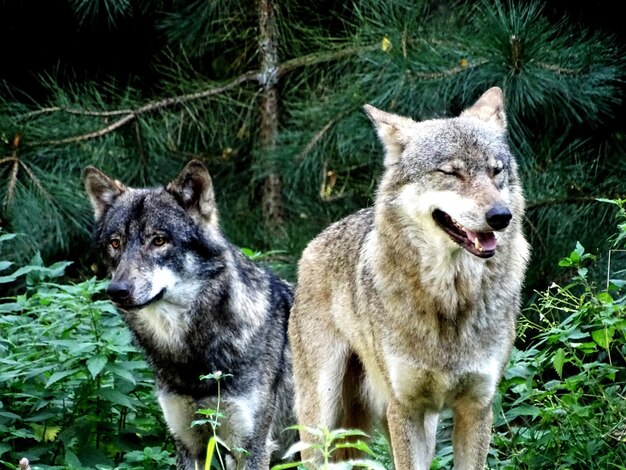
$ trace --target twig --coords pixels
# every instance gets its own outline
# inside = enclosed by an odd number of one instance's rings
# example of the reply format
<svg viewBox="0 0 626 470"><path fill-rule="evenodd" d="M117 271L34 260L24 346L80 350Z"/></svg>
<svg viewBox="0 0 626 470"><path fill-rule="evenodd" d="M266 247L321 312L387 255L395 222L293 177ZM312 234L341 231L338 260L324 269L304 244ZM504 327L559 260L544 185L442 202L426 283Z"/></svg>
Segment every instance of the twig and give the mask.
<svg viewBox="0 0 626 470"><path fill-rule="evenodd" d="M80 142L105 135L122 126L136 117L136 113L131 113L109 125L96 131L76 136L69 137L63 139L34 142L31 145L61 145L63 144Z"/></svg>
<svg viewBox="0 0 626 470"><path fill-rule="evenodd" d="M327 122L313 137L307 144L303 150L296 157L293 161L299 161L303 160L306 156L312 149L331 128L344 117L353 111L353 109L345 111Z"/></svg>
<svg viewBox="0 0 626 470"><path fill-rule="evenodd" d="M602 202L598 201L598 197L590 196L582 196L580 197L575 197L556 199L547 199L542 201L532 202L526 205L527 210L532 210L548 206L568 204L573 204L583 202ZM602 196L609 199L618 199L621 197L615 196Z"/></svg>
<svg viewBox="0 0 626 470"><path fill-rule="evenodd" d="M464 72L464 71L481 66L490 62L485 59L474 63L464 62L463 61L461 65L438 72L431 72L427 73L423 72L410 72L410 75L420 79L428 80L432 80L442 78Z"/></svg>

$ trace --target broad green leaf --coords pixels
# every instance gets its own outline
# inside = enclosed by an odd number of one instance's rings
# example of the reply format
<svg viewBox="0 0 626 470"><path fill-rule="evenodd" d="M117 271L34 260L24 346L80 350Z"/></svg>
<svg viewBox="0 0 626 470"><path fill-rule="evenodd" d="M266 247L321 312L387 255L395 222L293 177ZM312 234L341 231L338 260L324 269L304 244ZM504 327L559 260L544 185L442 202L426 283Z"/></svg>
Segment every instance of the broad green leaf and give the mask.
<svg viewBox="0 0 626 470"><path fill-rule="evenodd" d="M14 420L20 420L21 418L20 416L14 413L7 411L0 411L0 417L2 417Z"/></svg>
<svg viewBox="0 0 626 470"><path fill-rule="evenodd" d="M16 238L16 234L10 233L6 233L8 234L4 234L0 235L0 242L2 242L13 239L15 236Z"/></svg>
<svg viewBox="0 0 626 470"><path fill-rule="evenodd" d="M12 450L11 446L7 445L9 444L0 443L0 456L8 451Z"/></svg>
<svg viewBox="0 0 626 470"><path fill-rule="evenodd" d="M340 443L335 446L335 449L346 448L350 448L357 449L372 456L375 456L375 454L364 441L359 440L355 442L350 442Z"/></svg>
<svg viewBox="0 0 626 470"><path fill-rule="evenodd" d="M601 292L596 295L597 299L604 304L612 304L614 301L613 297L608 293L606 292Z"/></svg>
<svg viewBox="0 0 626 470"><path fill-rule="evenodd" d="M559 378L563 378L562 377L563 366L565 362L565 351L561 348L559 348L554 354L552 359L552 363L556 371L559 376Z"/></svg>
<svg viewBox="0 0 626 470"><path fill-rule="evenodd" d="M0 271L6 270L7 269L14 264L15 263L13 263L9 261L0 261Z"/></svg>
<svg viewBox="0 0 626 470"><path fill-rule="evenodd" d="M133 386L136 382L135 377L121 364L107 363L106 369L115 375L133 384Z"/></svg>
<svg viewBox="0 0 626 470"><path fill-rule="evenodd" d="M40 442L51 442L55 441L57 436L61 429L61 426L49 426L32 423L31 426L33 430L36 441L37 440Z"/></svg>
<svg viewBox="0 0 626 470"><path fill-rule="evenodd" d="M521 405L513 408L509 410L505 413L506 417L510 420L519 416L529 416L536 417L540 415L542 411L538 407L531 405Z"/></svg>
<svg viewBox="0 0 626 470"><path fill-rule="evenodd" d="M575 251L574 251L577 255L581 256L584 254L585 250L583 246L580 242L577 242L576 244Z"/></svg>
<svg viewBox="0 0 626 470"><path fill-rule="evenodd" d="M107 363L108 360L106 356L94 356L87 360L87 367L89 371L94 379L98 376Z"/></svg>
<svg viewBox="0 0 626 470"><path fill-rule="evenodd" d="M605 349L607 349L612 341L615 331L615 327L606 327L602 329L593 331L591 332L592 340L600 346Z"/></svg>
<svg viewBox="0 0 626 470"><path fill-rule="evenodd" d="M102 398L114 404L120 405L131 409L135 411L135 407L131 401L127 396L116 390L109 388L104 389L99 389L98 395Z"/></svg>
<svg viewBox="0 0 626 470"><path fill-rule="evenodd" d="M0 304L0 313L7 313L16 312L24 310L24 305L20 303L16 303L12 302L13 303L6 303Z"/></svg>
<svg viewBox="0 0 626 470"><path fill-rule="evenodd" d="M51 375L47 382L45 386L45 388L47 388L58 381L63 379L76 373L80 371L81 370L77 368L75 369L74 369L63 371L56 372Z"/></svg>
<svg viewBox="0 0 626 470"><path fill-rule="evenodd" d="M82 464L76 455L68 449L65 449L65 464L70 468L81 468Z"/></svg>

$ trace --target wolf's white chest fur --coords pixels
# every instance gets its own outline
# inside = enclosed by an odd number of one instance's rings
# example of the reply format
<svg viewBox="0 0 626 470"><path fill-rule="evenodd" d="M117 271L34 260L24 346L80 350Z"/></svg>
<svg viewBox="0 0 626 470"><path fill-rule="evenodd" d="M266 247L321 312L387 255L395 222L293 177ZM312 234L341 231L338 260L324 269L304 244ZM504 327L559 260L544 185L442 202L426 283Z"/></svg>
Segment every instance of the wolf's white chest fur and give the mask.
<svg viewBox="0 0 626 470"><path fill-rule="evenodd" d="M183 340L189 329L189 319L186 313L189 307L184 307L163 301L160 301L143 309L136 313L142 334L147 334L153 337L157 344L164 349L173 350L183 346L184 342Z"/></svg>
<svg viewBox="0 0 626 470"><path fill-rule="evenodd" d="M396 354L388 354L386 358L386 365L393 396L402 403L410 406L439 411L446 406L452 406L455 400L469 398L486 406L494 395L500 372L500 365L495 358L485 357L480 360L471 360L462 367L453 372L440 369L433 369L426 367L418 360L414 358Z"/></svg>
<svg viewBox="0 0 626 470"><path fill-rule="evenodd" d="M399 270L395 270L389 277L379 277L376 284L385 304L385 321L379 327L383 334L379 336L381 342L373 347L382 352L383 370L375 371L379 366L370 367L367 396L381 403L372 403L375 409L383 410L390 395L409 406L438 411L462 396L470 396L478 402L489 403L495 392L501 369L499 359L493 356L493 351L477 351L467 326L460 326L452 346L468 353L451 365L447 365L445 359L437 357L448 349L444 342L451 340L441 338L437 325L437 315L445 315L453 321L459 314L459 306L465 303L467 308L484 311L484 305L479 308L482 279L485 273L485 261L468 254L445 238L435 236L430 241L431 245L428 250L421 250L422 255L416 269L420 284L417 290L411 288L406 279L397 277ZM408 342L400 336L396 337L392 324L414 325L416 335L415 344ZM438 313L421 311L425 305L435 305ZM422 357L423 350L433 350L433 356ZM370 253L376 253L376 242L371 240Z"/></svg>

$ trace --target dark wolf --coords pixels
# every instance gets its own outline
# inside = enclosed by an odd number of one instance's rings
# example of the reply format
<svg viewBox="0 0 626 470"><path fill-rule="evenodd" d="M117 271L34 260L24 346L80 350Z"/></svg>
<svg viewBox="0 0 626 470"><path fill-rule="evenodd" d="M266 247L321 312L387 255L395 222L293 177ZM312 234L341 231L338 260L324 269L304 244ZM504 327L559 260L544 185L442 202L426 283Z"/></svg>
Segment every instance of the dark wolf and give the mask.
<svg viewBox="0 0 626 470"><path fill-rule="evenodd" d="M524 199L516 164L507 142L503 94L499 88L491 88L458 117L419 122L365 105L365 111L375 127L385 152L385 168L372 209L364 209L330 226L307 246L298 265L298 280L289 328L294 364L297 416L300 425L370 429L378 421L389 435L396 470L429 469L435 452L435 438L440 411L451 407L454 415L453 445L455 469L484 469L492 425L492 400L512 348L529 248L522 232ZM302 440L312 439L303 431ZM313 457L307 449L302 457Z"/></svg>
<svg viewBox="0 0 626 470"><path fill-rule="evenodd" d="M212 183L208 170L200 161L193 160L166 187L132 189L91 166L84 169L84 183L95 215L94 241L112 278L107 290L108 296L119 310L154 372L159 404L177 447L177 469L188 470L204 467L207 444L212 432L208 426L191 426L191 422L200 418L196 411L201 408L216 408L217 381L200 379L201 375L222 372L220 410L225 415L216 432L231 451L226 457L228 468L267 469L287 448L295 436L283 430L292 423L293 389L287 323L292 300L292 285L246 258L240 250L228 242L220 230Z"/></svg>

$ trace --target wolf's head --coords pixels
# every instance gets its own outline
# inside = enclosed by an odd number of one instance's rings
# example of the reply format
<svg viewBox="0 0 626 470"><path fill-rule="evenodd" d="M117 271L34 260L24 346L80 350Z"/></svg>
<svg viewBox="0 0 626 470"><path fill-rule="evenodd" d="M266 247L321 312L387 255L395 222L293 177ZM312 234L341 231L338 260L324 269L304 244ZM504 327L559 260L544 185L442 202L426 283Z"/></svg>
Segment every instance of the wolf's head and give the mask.
<svg viewBox="0 0 626 470"><path fill-rule="evenodd" d="M109 177L95 167L87 167L84 171L85 188L93 208L96 225L94 239L113 278L106 292L116 305L126 311L138 310L161 301L181 307L189 306L195 298L201 281L217 275L225 267L221 254L223 240L218 228L217 213L211 179L205 165L195 160L188 163L176 179L165 187L133 189Z"/></svg>
<svg viewBox="0 0 626 470"><path fill-rule="evenodd" d="M377 206L391 212L410 231L426 242L444 239L446 244L452 248L460 246L477 257L486 258L494 255L500 239L505 238L507 229L511 224L518 224L523 212L523 196L518 180L516 165L507 143L506 124L502 91L496 86L485 92L475 104L461 113L460 117L417 122L411 119L382 111L366 104L364 110L374 124L385 151L385 171L377 197Z"/></svg>

